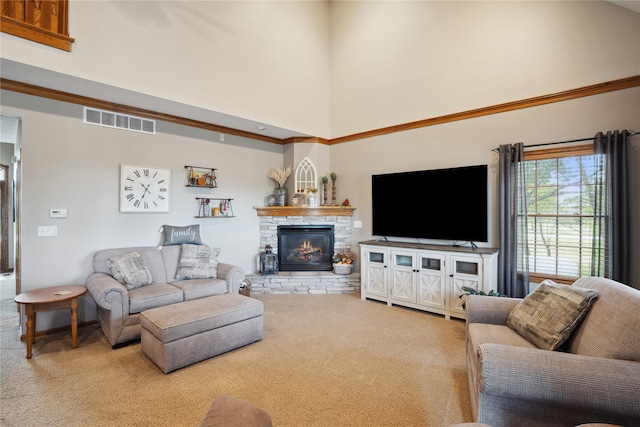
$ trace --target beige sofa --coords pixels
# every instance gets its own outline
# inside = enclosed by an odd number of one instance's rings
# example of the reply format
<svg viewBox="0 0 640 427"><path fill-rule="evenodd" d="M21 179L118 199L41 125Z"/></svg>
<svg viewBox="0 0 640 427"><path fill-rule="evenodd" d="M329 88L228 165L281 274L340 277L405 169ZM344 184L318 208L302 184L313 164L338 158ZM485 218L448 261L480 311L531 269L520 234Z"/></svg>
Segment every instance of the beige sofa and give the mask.
<svg viewBox="0 0 640 427"><path fill-rule="evenodd" d="M521 300L517 299L479 296L468 296L466 310L468 382L473 420L493 426L573 426L585 423L608 423L629 427L640 426L640 291L610 280L599 278L580 278L572 286L599 290L599 295L586 315L559 350L541 350L506 325L508 314Z"/></svg>
<svg viewBox="0 0 640 427"><path fill-rule="evenodd" d="M218 262L217 277L180 280L175 279L180 261L181 245L156 247L133 247L98 250L93 257L93 273L87 278L86 287L96 302L98 322L113 347L141 338L140 313L145 310L184 301L227 293L238 293L239 287L245 276L244 270L240 267L225 263ZM150 270L153 280L152 284L129 290L112 276L107 260L115 256L122 255L134 251L138 252Z"/></svg>

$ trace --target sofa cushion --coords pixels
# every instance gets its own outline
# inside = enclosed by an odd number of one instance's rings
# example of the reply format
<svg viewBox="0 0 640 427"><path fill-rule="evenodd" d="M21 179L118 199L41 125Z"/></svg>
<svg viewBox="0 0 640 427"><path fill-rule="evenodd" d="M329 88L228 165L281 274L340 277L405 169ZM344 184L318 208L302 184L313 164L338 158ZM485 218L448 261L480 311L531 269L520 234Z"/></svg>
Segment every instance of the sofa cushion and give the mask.
<svg viewBox="0 0 640 427"><path fill-rule="evenodd" d="M93 272L111 274L111 272L107 264L107 260L113 256L120 255L134 251L139 253L145 261L153 277L153 283L168 283L167 277L173 278L177 262L174 266L170 276L166 276L165 263L162 252L157 246L132 247L105 249L96 251L93 257Z"/></svg>
<svg viewBox="0 0 640 427"><path fill-rule="evenodd" d="M594 277L585 277L577 280L573 286L599 290L600 297L596 300L586 316L567 341L563 347L566 351L577 354L594 357L629 360L640 362L640 291L629 286L612 280Z"/></svg>
<svg viewBox="0 0 640 427"><path fill-rule="evenodd" d="M220 252L220 248L212 248L205 245L200 246L185 244L182 247L176 278L180 280L185 279L194 279L217 278L218 260L218 256Z"/></svg>
<svg viewBox="0 0 640 427"><path fill-rule="evenodd" d="M184 300L186 301L211 296L227 293L228 289L227 281L216 278L207 278L203 279L198 279L184 280L173 282L170 284L182 290L184 294Z"/></svg>
<svg viewBox="0 0 640 427"><path fill-rule="evenodd" d="M556 284L550 280L545 280L532 293L528 295L517 305L512 309L507 318L507 325L539 348L549 350L555 350L566 341L581 319L585 316L592 304L599 294L597 290Z"/></svg>
<svg viewBox="0 0 640 427"><path fill-rule="evenodd" d="M189 244L198 245L202 244L200 233L200 224L193 224L195 225L183 226L177 226L165 225L163 226L164 236L163 246Z"/></svg>
<svg viewBox="0 0 640 427"><path fill-rule="evenodd" d="M155 284L134 289L129 292L129 313L139 313L147 309L159 307L184 301L184 296L182 290L174 286L164 283L166 284Z"/></svg>
<svg viewBox="0 0 640 427"><path fill-rule="evenodd" d="M480 345L487 343L491 343L529 348L536 348L536 346L511 328L505 325L485 324L474 323L469 325L468 330L468 339L475 353Z"/></svg>
<svg viewBox="0 0 640 427"><path fill-rule="evenodd" d="M145 260L137 251L130 252L108 258L106 262L112 276L130 290L153 283L153 278Z"/></svg>

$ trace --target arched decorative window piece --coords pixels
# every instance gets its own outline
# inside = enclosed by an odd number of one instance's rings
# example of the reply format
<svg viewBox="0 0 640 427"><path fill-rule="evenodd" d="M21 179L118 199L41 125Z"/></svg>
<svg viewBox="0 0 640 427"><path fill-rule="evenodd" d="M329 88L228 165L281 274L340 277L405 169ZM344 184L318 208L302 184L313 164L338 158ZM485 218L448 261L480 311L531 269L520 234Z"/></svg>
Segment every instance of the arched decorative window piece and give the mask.
<svg viewBox="0 0 640 427"><path fill-rule="evenodd" d="M317 175L315 167L311 161L306 157L297 165L295 173L295 193L304 193L306 189L311 188L317 188Z"/></svg>

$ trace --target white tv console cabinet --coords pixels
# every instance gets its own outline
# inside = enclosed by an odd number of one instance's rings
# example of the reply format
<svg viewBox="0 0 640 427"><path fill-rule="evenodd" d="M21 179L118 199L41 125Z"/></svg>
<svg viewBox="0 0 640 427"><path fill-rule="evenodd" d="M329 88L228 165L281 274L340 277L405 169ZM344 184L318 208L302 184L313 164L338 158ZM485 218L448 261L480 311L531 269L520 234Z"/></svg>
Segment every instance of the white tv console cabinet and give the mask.
<svg viewBox="0 0 640 427"><path fill-rule="evenodd" d="M371 299L386 302L390 306L395 304L444 315L447 320L451 317L465 319L465 314L460 297L464 292L461 287L468 287L487 292L492 289L496 290L498 249L458 247L439 245L372 240L360 242L361 278L361 300Z"/></svg>

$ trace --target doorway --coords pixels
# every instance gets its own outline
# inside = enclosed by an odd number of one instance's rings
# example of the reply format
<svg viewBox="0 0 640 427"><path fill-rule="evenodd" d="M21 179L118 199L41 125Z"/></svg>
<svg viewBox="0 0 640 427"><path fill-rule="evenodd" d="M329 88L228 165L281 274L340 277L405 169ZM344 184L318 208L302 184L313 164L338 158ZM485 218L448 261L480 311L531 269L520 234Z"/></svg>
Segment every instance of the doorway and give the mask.
<svg viewBox="0 0 640 427"><path fill-rule="evenodd" d="M9 174L10 168L6 165L0 163L0 273L7 273L11 272L13 263L9 258L9 208L10 204L9 187Z"/></svg>
<svg viewBox="0 0 640 427"><path fill-rule="evenodd" d="M15 283L15 296L21 292L20 264L20 226L19 222L20 214L19 198L20 190L20 167L22 121L20 117L1 114L0 119L0 276L13 276L14 280L0 282L5 289L9 284Z"/></svg>

